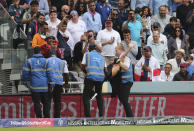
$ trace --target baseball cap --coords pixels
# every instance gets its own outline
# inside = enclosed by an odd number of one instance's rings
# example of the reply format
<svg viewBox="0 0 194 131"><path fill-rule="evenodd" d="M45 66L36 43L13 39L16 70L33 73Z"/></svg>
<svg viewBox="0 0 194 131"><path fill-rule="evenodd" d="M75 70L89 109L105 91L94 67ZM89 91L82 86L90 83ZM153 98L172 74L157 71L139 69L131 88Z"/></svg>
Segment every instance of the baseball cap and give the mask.
<svg viewBox="0 0 194 131"><path fill-rule="evenodd" d="M152 50L150 46L146 46L145 45L144 50L149 51L151 52Z"/></svg>
<svg viewBox="0 0 194 131"><path fill-rule="evenodd" d="M110 19L108 19L104 22L107 23L112 23L112 20Z"/></svg>
<svg viewBox="0 0 194 131"><path fill-rule="evenodd" d="M157 28L161 27L159 22L154 22L152 26L153 28Z"/></svg>
<svg viewBox="0 0 194 131"><path fill-rule="evenodd" d="M75 10L72 10L70 13L70 15L77 14L79 13Z"/></svg>
<svg viewBox="0 0 194 131"><path fill-rule="evenodd" d="M180 64L180 67L187 67L187 63L184 62Z"/></svg>
<svg viewBox="0 0 194 131"><path fill-rule="evenodd" d="M49 14L50 13L54 13L52 12L57 13L57 11L55 10L50 10Z"/></svg>
<svg viewBox="0 0 194 131"><path fill-rule="evenodd" d="M55 37L51 35L48 35L45 39L46 42L47 40L51 39L55 40Z"/></svg>

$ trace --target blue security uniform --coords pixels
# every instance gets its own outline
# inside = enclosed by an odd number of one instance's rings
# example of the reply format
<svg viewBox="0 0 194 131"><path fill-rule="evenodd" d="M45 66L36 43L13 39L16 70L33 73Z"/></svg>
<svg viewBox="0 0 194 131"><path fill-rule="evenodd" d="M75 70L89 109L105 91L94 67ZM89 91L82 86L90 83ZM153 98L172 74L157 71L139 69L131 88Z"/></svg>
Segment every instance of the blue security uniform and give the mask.
<svg viewBox="0 0 194 131"><path fill-rule="evenodd" d="M62 84L63 86L63 73L67 73L68 72L64 72L65 66L67 71L68 71L67 66L67 65L66 61L60 59L55 56L51 56L53 57L48 58L48 65L51 69L51 70L53 73L53 80L55 84L53 91L52 93L51 91L51 95L52 97L50 98L53 98L54 106L54 118L60 118L61 110L61 94L63 91Z"/></svg>
<svg viewBox="0 0 194 131"><path fill-rule="evenodd" d="M47 65L47 61L43 56L42 54L35 54L31 57L33 58L28 59L25 64L22 71L22 81L27 82L25 81L30 81L30 88L31 92L32 100L34 104L34 111L36 115L36 117L40 118L42 117L42 113L41 109L40 102L41 101L43 105L43 113L45 118L49 118L50 116L50 107L48 89L48 83L52 84L50 85L54 84L52 80L52 73L48 66Z"/></svg>
<svg viewBox="0 0 194 131"><path fill-rule="evenodd" d="M90 99L92 95L94 87L95 87L95 91L97 94L96 99L97 97L97 103L99 111L99 116L103 116L103 107L102 90L102 86L104 79L105 74L104 76L105 59L95 50L86 53L86 72L87 72L86 77L84 81L83 101L84 105L84 113L85 117L91 117L90 112Z"/></svg>
<svg viewBox="0 0 194 131"><path fill-rule="evenodd" d="M132 65L130 65L128 71L121 71L121 77L122 81L121 81L123 84L129 82L133 82L134 80L133 81L133 76Z"/></svg>

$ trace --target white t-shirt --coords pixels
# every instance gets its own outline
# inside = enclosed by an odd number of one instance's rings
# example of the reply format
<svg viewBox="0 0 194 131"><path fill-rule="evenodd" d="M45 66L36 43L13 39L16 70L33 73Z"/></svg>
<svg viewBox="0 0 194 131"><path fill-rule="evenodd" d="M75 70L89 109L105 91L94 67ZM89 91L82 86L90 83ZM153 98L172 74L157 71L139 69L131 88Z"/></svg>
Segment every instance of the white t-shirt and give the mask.
<svg viewBox="0 0 194 131"><path fill-rule="evenodd" d="M56 22L51 22L50 20L46 21L48 25L48 27L51 27L51 30L49 30L49 35L54 36L56 38L57 38L57 34L58 28L57 27L60 22L61 22L58 18Z"/></svg>
<svg viewBox="0 0 194 131"><path fill-rule="evenodd" d="M102 53L100 53L104 56L115 56L115 48L119 43L120 45L121 41L120 34L116 31L113 29L112 30L110 33L107 29L104 29L99 31L97 36L97 40L101 42L101 43L107 41L114 39L114 43L112 44L107 44L103 46L102 47Z"/></svg>
<svg viewBox="0 0 194 131"><path fill-rule="evenodd" d="M71 35L73 39L74 42L73 47L74 49L75 44L79 41L80 41L81 36L88 30L86 30L86 26L84 22L85 21L79 20L78 19L78 23L74 23L71 21L69 21L67 25L67 29Z"/></svg>
<svg viewBox="0 0 194 131"><path fill-rule="evenodd" d="M65 65L66 65L64 68L64 72L62 73L69 73L67 66L67 62L64 60L65 61Z"/></svg>
<svg viewBox="0 0 194 131"><path fill-rule="evenodd" d="M177 48L178 50L181 49L181 39L180 38L176 38Z"/></svg>

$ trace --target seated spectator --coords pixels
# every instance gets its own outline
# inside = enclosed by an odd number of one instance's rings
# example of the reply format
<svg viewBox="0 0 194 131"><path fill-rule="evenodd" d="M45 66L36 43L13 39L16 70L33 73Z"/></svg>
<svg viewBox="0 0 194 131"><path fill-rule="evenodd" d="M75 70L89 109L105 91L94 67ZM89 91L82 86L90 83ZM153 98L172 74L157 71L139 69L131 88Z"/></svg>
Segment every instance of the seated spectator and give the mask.
<svg viewBox="0 0 194 131"><path fill-rule="evenodd" d="M32 42L32 48L35 48L36 46L40 46L40 47L45 44L47 44L47 42L45 41L47 30L48 32L48 24L46 22L42 22L40 25L40 27L39 32L34 35Z"/></svg>
<svg viewBox="0 0 194 131"><path fill-rule="evenodd" d="M45 40L47 43L47 44L42 45L41 48L41 53L45 58L49 58L50 56L50 50L53 49L57 51L57 57L60 58L61 58L61 54L58 48L57 49L57 44L54 36L47 36Z"/></svg>
<svg viewBox="0 0 194 131"><path fill-rule="evenodd" d="M192 65L193 63L193 56L188 56L187 55L186 60L187 65L188 63L187 70L190 76L192 76L192 75L194 72L194 65Z"/></svg>
<svg viewBox="0 0 194 131"><path fill-rule="evenodd" d="M161 76L160 80L161 78L161 81L172 81L174 76L175 75L171 72L172 68L172 65L170 63L166 63L164 69L164 71L161 71L160 78Z"/></svg>
<svg viewBox="0 0 194 131"><path fill-rule="evenodd" d="M56 38L57 38L57 34L58 28L57 27L60 22L60 21L57 17L57 11L53 10L52 9L49 13L49 18L51 18L47 21L46 22L48 23L49 35L54 36Z"/></svg>
<svg viewBox="0 0 194 131"><path fill-rule="evenodd" d="M57 8L60 9L61 9L60 14L59 16L58 14L58 18L62 20L62 16L61 16L63 13L63 17L69 16L70 8L68 5L62 5L61 8Z"/></svg>
<svg viewBox="0 0 194 131"><path fill-rule="evenodd" d="M184 37L183 38L183 33L181 28L180 27L176 27L175 30L175 36L171 37L170 38L168 42L168 52L169 50L168 54L168 58L171 59L175 57L175 53L174 52L175 50L184 49L187 56L189 54L188 47L188 43Z"/></svg>
<svg viewBox="0 0 194 131"><path fill-rule="evenodd" d="M160 76L160 70L161 72L160 67L160 65L157 59L153 56L152 55L152 50L150 46L145 46L143 51L144 55L141 58L137 63L135 66L135 70L134 75L135 81L154 81L155 78L154 79L153 74L155 74L155 77L159 76ZM159 72L159 73L155 73L158 72Z"/></svg>
<svg viewBox="0 0 194 131"><path fill-rule="evenodd" d="M168 39L171 37L175 36L175 31L177 20L177 18L175 17L171 17L170 19L170 23L166 25L164 29L164 33L163 33L167 38Z"/></svg>
<svg viewBox="0 0 194 131"><path fill-rule="evenodd" d="M40 24L40 23L44 22L45 17L44 16L42 13L38 12L36 16L36 19L34 21L30 22L27 33L27 39L31 42L35 34L39 32Z"/></svg>
<svg viewBox="0 0 194 131"><path fill-rule="evenodd" d="M171 59L170 59L166 62L169 63L172 65L172 73L175 74L178 72L179 72L180 68L180 63L181 63L185 62L183 58L184 58L185 54L185 53L184 49L178 49L180 50L176 50L175 53L175 58Z"/></svg>
<svg viewBox="0 0 194 131"><path fill-rule="evenodd" d="M167 59L166 48L164 44L159 41L160 33L157 31L155 31L151 34L153 34L153 41L151 43L147 43L147 45L149 45L151 47L152 51L152 56L153 56L158 60L160 65L160 69L163 70L164 68L165 63Z"/></svg>
<svg viewBox="0 0 194 131"><path fill-rule="evenodd" d="M85 2L80 2L80 0L76 3L76 9L78 13L79 17L80 20L84 20L82 18L84 13L88 11L87 10L86 4L83 3Z"/></svg>
<svg viewBox="0 0 194 131"><path fill-rule="evenodd" d="M181 63L180 66L180 71L177 73L175 75L173 79L173 81L190 81L192 78L192 76L190 76L187 70L187 63L183 62L185 63Z"/></svg>
<svg viewBox="0 0 194 131"><path fill-rule="evenodd" d="M152 0L131 0L131 9L134 10L138 7L141 8L144 6L148 6L147 7L149 6L149 8L152 8Z"/></svg>

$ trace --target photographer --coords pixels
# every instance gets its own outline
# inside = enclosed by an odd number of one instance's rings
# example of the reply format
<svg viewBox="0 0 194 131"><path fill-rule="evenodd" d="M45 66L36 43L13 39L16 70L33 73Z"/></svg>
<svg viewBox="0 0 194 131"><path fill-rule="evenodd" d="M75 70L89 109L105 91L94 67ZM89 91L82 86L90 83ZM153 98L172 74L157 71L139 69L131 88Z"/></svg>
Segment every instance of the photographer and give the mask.
<svg viewBox="0 0 194 131"><path fill-rule="evenodd" d="M83 55L85 52L88 52L88 45L92 43L93 44L95 44L97 51L101 53L102 51L102 47L100 42L96 40L95 39L95 35L93 30L88 30L86 35L87 37L86 43L83 47L82 51Z"/></svg>
<svg viewBox="0 0 194 131"><path fill-rule="evenodd" d="M130 90L133 84L133 78L132 65L130 60L126 55L130 50L133 46L133 44L129 44L129 48L125 51L124 50L124 46L121 44L116 47L116 56L118 57L113 60L115 61L106 68L108 68L108 72L107 75L112 87L112 93L111 97L115 97L117 94L120 101L123 105L126 113L126 117L133 117L133 116L130 105L128 102L128 96L130 92Z"/></svg>

